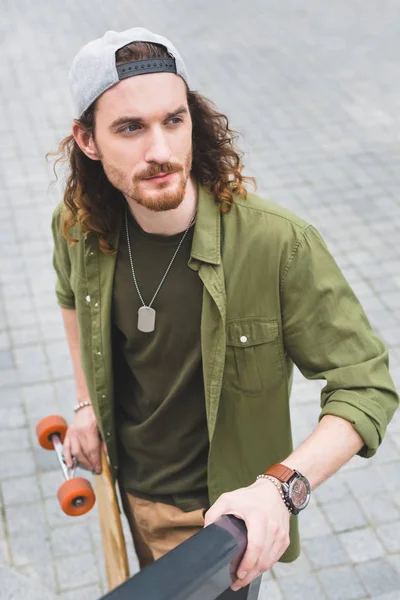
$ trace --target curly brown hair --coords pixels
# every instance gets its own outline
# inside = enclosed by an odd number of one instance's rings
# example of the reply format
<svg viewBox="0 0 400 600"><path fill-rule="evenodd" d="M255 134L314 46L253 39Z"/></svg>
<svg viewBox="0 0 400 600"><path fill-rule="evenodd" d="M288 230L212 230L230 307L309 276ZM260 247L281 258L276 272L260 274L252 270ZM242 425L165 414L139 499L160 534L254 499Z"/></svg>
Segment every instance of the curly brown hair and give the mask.
<svg viewBox="0 0 400 600"><path fill-rule="evenodd" d="M83 234L93 231L99 233L99 248L106 253L116 252L106 237L115 229L118 213L123 203L123 197L107 178L101 162L89 159L79 147L73 136L69 135L60 142L56 152L48 153L46 157L55 156L54 172L57 180L57 167L59 163L68 163L68 170L63 200L67 209L63 214L63 222L62 231L65 238L72 244L78 241L70 232L71 227L78 223ZM221 212L228 212L233 202L233 194L238 194L245 199L247 195L245 183L252 182L255 188L255 178L242 175L243 165L241 161L242 155L234 146L239 134L229 128L228 118L219 112L211 101L187 87L187 100L192 122L192 176L214 196L220 205ZM153 58L165 58L169 56L167 50L161 45L143 42L134 42L117 51L116 64L124 64L132 61ZM95 138L95 102L74 122Z"/></svg>

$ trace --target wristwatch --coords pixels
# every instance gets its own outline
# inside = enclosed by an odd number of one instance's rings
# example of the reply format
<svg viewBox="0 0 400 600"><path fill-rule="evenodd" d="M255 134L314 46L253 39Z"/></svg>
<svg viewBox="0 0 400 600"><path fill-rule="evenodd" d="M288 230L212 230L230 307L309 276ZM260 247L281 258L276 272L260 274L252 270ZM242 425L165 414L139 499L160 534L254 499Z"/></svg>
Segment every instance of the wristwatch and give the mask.
<svg viewBox="0 0 400 600"><path fill-rule="evenodd" d="M264 476L268 477L272 477L278 480L281 484L281 489L285 503L292 515L296 515L307 506L310 500L311 490L309 482L300 472L293 470L282 464L274 464L264 472Z"/></svg>

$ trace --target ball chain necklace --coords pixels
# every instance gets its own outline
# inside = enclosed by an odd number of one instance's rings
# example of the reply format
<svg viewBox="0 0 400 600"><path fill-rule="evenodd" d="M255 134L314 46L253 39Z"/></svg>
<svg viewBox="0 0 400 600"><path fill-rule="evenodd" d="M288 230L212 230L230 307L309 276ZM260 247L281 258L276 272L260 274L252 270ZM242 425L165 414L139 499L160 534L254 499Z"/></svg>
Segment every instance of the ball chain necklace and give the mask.
<svg viewBox="0 0 400 600"><path fill-rule="evenodd" d="M133 263L128 226L128 208L126 204L125 209L125 221L128 250L129 256L133 279L136 289L142 305L138 310L138 319L137 326L139 331L147 333L152 332L155 330L156 311L151 307L166 278L177 255L183 243L190 228L193 224L196 218L197 213L197 209L192 218L177 247L173 256L148 306L144 301L138 285Z"/></svg>

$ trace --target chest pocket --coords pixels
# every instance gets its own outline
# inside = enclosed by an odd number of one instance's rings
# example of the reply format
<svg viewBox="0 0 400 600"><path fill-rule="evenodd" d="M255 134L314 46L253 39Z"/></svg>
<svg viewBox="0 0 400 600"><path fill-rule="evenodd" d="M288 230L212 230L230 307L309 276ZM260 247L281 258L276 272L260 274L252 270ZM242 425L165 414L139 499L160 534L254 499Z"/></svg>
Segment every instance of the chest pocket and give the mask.
<svg viewBox="0 0 400 600"><path fill-rule="evenodd" d="M248 395L256 395L276 387L284 378L283 351L279 337L279 329L277 320L257 318L231 320L227 322L227 340L226 357L223 388L228 389Z"/></svg>

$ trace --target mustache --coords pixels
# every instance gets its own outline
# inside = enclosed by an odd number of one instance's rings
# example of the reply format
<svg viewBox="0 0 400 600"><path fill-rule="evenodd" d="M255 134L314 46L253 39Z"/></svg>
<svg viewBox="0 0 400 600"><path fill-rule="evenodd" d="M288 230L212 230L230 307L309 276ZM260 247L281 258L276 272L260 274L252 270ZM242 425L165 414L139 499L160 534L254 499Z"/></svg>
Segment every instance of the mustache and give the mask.
<svg viewBox="0 0 400 600"><path fill-rule="evenodd" d="M161 174L165 175L171 173L183 171L183 166L177 163L173 163L167 162L169 163L150 165L147 169L143 171L135 177L135 180L145 179L158 176Z"/></svg>

